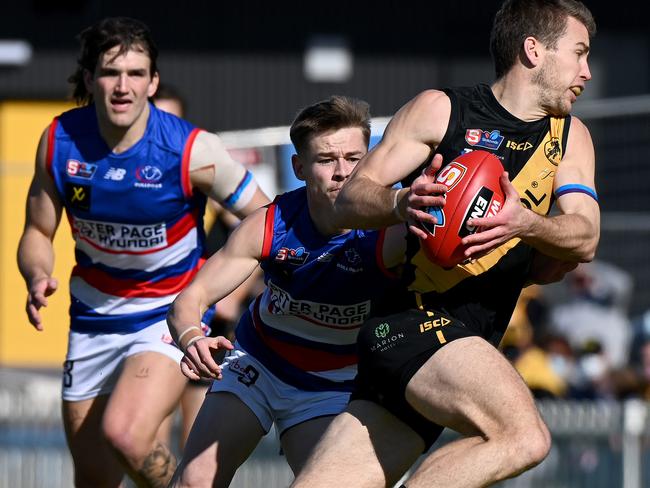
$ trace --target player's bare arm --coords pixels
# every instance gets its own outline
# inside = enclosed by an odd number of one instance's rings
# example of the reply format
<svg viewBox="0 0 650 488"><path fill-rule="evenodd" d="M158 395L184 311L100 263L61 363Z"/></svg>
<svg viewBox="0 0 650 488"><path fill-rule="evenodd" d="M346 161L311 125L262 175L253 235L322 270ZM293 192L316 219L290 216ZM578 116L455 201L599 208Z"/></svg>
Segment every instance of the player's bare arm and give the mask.
<svg viewBox="0 0 650 488"><path fill-rule="evenodd" d="M62 206L56 193L53 181L46 168L47 142L48 129L41 136L37 151L34 176L31 183L28 195L26 209L26 222L20 241L18 251L18 266L28 288L26 310L29 321L38 330L43 330L39 309L48 305L47 297L56 291L59 282L51 276L54 265L54 255L52 242L61 217Z"/></svg>
<svg viewBox="0 0 650 488"><path fill-rule="evenodd" d="M392 186L407 176L424 162L431 157L433 148L437 146L446 131L451 108L449 99L443 92L435 90L427 90L416 97L400 109L386 128L381 142L361 160L351 175L350 180L342 190L335 203L335 208L337 224L342 228L379 228L394 224L414 215L410 208L416 209L423 206L444 204L443 199L439 195L444 189L443 185L433 185L418 187L417 193L412 189L393 190Z"/></svg>
<svg viewBox="0 0 650 488"><path fill-rule="evenodd" d="M223 247L206 261L188 287L175 299L167 315L167 320L172 336L177 344L185 353L182 363L182 371L191 379L197 379L201 376L208 378L220 379L221 375L220 366L212 359L212 351L223 348L232 349L232 343L222 337L211 338L204 336L200 326L201 318L207 308L229 294L249 277L257 266L261 258L266 214L266 208L261 208L245 219L233 232Z"/></svg>
<svg viewBox="0 0 650 488"><path fill-rule="evenodd" d="M520 205L518 193L504 174L501 178L501 184L506 196L506 203L497 215L489 218L471 219L467 224L484 229L463 239L463 244L471 244L465 254L469 257L483 253L495 248L513 238L518 237L550 257L565 261L584 262L593 260L600 233L600 215L598 203L592 196L579 192L566 193L557 198L557 204L561 214L550 217L541 216ZM554 184L554 191L566 185L578 185L594 190L595 159L593 145L588 130L580 120L573 117L568 137L566 154L558 167Z"/></svg>
<svg viewBox="0 0 650 488"><path fill-rule="evenodd" d="M193 186L197 188L211 198L220 203L240 218L243 218L270 201L257 185L255 181L241 164L233 160L220 139L216 134L202 131L197 136L192 147L190 155L190 179Z"/></svg>

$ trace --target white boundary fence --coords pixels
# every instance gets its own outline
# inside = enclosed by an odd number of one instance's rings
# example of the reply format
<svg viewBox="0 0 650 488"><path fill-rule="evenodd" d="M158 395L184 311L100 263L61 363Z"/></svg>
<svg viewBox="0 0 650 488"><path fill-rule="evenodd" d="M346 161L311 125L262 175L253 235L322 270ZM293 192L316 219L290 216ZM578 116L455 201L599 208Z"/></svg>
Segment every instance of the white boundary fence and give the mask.
<svg viewBox="0 0 650 488"><path fill-rule="evenodd" d="M630 400L624 403L604 401L598 402L545 401L537 403L553 435L553 448L548 458L536 468L518 478L504 482L500 486L519 488L641 488L650 484L650 406L639 400ZM71 458L68 454L61 423L58 375L47 376L0 369L0 488L53 488L73 486ZM278 488L288 486L293 477L284 457L280 455L278 442L274 432L266 436L254 454L238 472L232 486L239 488ZM445 432L439 442L444 443L455 437L453 433Z"/></svg>

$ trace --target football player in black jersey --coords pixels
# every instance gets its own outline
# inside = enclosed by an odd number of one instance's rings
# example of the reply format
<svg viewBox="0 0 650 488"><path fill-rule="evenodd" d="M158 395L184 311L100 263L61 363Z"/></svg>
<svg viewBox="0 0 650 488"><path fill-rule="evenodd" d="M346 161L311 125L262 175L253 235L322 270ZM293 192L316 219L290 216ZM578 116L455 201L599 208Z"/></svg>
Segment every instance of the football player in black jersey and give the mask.
<svg viewBox="0 0 650 488"><path fill-rule="evenodd" d="M423 486L482 487L516 475L543 461L550 448L550 436L527 386L497 348L521 290L530 281L555 281L578 263L593 260L599 237L599 209L594 185L595 155L588 129L569 112L591 77L587 59L595 25L592 14L577 0L506 0L496 15L491 34L491 51L495 62L496 80L491 86L424 91L411 100L393 117L380 144L361 161L335 203L341 227L378 228L404 220L411 230L405 265L406 299L395 299L394 313L367 321L359 336L359 369L356 392L346 411L334 420L293 487L365 486L393 486L423 452L429 448L444 426L459 431L462 437L431 452L406 482L408 488ZM501 159L505 169L500 181L507 200L496 217L470 219L467 224L482 230L464 237L467 261L451 269L441 269L421 254L417 237L425 235L415 222L437 223L422 207L444 206L444 185L436 184L433 174L444 162L473 149L489 150ZM397 190L392 186L401 180L404 188ZM558 209L549 217L552 202Z"/></svg>

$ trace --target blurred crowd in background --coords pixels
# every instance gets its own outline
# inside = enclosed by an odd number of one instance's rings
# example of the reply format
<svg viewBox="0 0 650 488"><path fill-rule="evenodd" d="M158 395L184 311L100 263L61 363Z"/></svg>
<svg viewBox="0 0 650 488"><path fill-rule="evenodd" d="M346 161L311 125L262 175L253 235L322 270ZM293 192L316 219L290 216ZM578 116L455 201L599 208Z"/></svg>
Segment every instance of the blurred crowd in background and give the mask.
<svg viewBox="0 0 650 488"><path fill-rule="evenodd" d="M581 264L557 284L542 286L534 285L524 289L500 348L523 377L537 398L551 398L593 400L624 400L632 398L650 399L650 310L639 316L629 316L629 305L634 289L634 283L629 273L609 263L596 260L590 263Z"/></svg>

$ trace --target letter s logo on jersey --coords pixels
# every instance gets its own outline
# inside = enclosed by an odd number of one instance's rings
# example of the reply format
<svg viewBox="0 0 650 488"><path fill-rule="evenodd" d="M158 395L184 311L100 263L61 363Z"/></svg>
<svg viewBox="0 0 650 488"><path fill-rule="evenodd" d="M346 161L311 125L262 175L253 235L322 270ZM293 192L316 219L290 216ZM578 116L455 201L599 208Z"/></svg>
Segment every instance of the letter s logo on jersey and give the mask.
<svg viewBox="0 0 650 488"><path fill-rule="evenodd" d="M68 159L66 163L66 171L69 176L77 177L85 179L91 179L93 176L97 168L96 164L84 162L73 159Z"/></svg>
<svg viewBox="0 0 650 488"><path fill-rule="evenodd" d="M466 142L472 146L492 150L497 150L504 139L499 130L487 131L480 129L467 129L465 137Z"/></svg>
<svg viewBox="0 0 650 488"><path fill-rule="evenodd" d="M295 249L284 247L278 250L275 260L279 262L286 261L291 264L297 265L301 265L305 263L310 253L306 251L302 246Z"/></svg>

